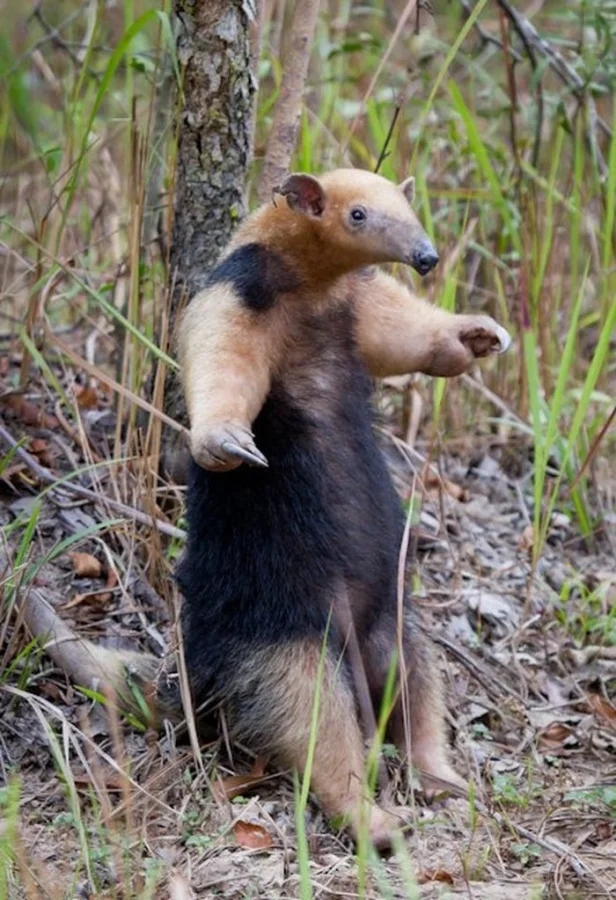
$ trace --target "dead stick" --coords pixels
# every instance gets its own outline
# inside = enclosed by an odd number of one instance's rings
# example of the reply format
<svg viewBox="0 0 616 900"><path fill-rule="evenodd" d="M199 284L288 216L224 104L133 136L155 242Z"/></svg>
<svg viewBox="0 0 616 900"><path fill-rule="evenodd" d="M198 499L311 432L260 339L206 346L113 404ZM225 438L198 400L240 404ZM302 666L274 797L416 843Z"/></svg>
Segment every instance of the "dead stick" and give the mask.
<svg viewBox="0 0 616 900"><path fill-rule="evenodd" d="M96 502L105 502L109 507L122 515L139 523L157 528L161 533L183 540L187 536L183 530L113 499L77 484L65 480L59 487L63 487L70 492L84 499ZM0 438L15 451L15 455L22 460L39 480L45 484L54 485L59 481L48 469L40 465L12 436L0 423Z"/></svg>
<svg viewBox="0 0 616 900"><path fill-rule="evenodd" d="M319 10L319 0L296 0L289 42L282 66L282 78L279 95L276 104L273 124L268 142L258 191L261 202L269 201L276 186L282 182L288 171L295 146L299 124L304 91Z"/></svg>

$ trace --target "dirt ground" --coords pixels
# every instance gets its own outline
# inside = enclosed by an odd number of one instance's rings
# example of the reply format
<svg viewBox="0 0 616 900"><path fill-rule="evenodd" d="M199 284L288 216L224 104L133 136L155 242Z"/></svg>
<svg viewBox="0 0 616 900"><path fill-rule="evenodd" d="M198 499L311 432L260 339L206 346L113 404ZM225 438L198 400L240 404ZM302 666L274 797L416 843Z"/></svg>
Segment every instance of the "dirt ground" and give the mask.
<svg viewBox="0 0 616 900"><path fill-rule="evenodd" d="M616 896L616 709L609 697L616 673L613 649L616 571L608 532L582 542L565 515L555 512L543 555L533 572L529 520L532 461L528 445L511 435L479 436L443 453L441 477L433 467L416 478L423 446L411 451L385 431L384 446L403 496L417 490L423 499L408 575L415 597L442 652L456 765L474 784L469 800L442 799L426 805L420 791L406 789L394 765L391 790L397 803L407 808L406 852L370 866L363 883L348 839L331 831L314 804L306 822L314 897L320 898L380 897L573 898ZM78 484L101 492L97 503L56 486L45 495L29 545L12 523L31 516L41 487L36 464L60 476L73 470L79 451L51 420L39 427L8 410L2 426L24 445L1 474L0 524L4 527L5 587L17 583L9 618L4 622L0 692L0 775L4 783L5 831L9 820L7 797L17 777L20 788L19 816L7 896L43 897L148 896L173 897L272 898L301 896L291 777L270 771L232 802L222 797L234 772L260 774L241 748L228 748L223 737L201 748L199 756L169 728L162 734L133 730L82 697L31 643L19 623L19 591L38 590L77 631L108 646L142 647L161 656L171 640L175 597L168 574L177 551L172 539L120 516L104 502L119 486L107 468L80 478ZM90 444L103 453L114 421L84 413ZM162 559L167 576L165 598L159 573ZM135 508L145 506L135 487Z"/></svg>

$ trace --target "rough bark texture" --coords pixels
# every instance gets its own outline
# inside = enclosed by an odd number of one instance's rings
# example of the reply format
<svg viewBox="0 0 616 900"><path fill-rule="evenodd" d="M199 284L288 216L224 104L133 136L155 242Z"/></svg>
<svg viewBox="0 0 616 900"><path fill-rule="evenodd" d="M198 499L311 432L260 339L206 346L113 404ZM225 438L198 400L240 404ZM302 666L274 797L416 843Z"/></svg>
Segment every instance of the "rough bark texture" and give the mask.
<svg viewBox="0 0 616 900"><path fill-rule="evenodd" d="M190 294L202 288L210 269L245 211L244 188L251 151L253 101L255 83L251 65L250 38L250 4L244 0L175 0L175 10L179 20L177 44L180 65L184 72L185 105L180 120L171 262L175 276Z"/></svg>
<svg viewBox="0 0 616 900"><path fill-rule="evenodd" d="M254 6L247 0L175 0L178 57L183 76L184 106L180 114L173 228L170 257L173 288L169 321L172 342L177 311L183 303L204 286L209 272L245 212L245 182L252 149L253 105L256 83L251 64L250 28ZM182 481L187 455L186 447L178 445L177 435L168 431L163 438L163 468L178 481ZM164 408L166 413L183 424L188 424L182 392L176 377L170 372L166 379Z"/></svg>

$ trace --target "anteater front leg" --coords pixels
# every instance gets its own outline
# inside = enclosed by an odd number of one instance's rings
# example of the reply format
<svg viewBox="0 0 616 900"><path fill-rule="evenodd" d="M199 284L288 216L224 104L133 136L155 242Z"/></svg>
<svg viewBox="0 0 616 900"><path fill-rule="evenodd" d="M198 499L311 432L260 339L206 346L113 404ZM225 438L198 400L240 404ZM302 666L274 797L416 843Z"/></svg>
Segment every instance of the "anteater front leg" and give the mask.
<svg viewBox="0 0 616 900"><path fill-rule="evenodd" d="M316 691L318 691L318 714L311 774L311 786L326 815L331 818L344 817L356 838L365 821L374 845L380 850L390 847L392 833L400 822L397 817L364 800L364 775L365 757L364 744L355 707L354 695L338 660L328 651L324 661L320 664L322 649L317 642L297 641L291 644L274 646L243 654L244 660L234 675L227 704L233 735L256 751L277 758L280 763L301 773L305 772L309 753Z"/></svg>
<svg viewBox="0 0 616 900"><path fill-rule="evenodd" d="M504 352L511 343L508 332L487 315L453 314L434 306L413 294L401 282L382 272L375 271L374 275L358 278L354 284L353 307L356 314L356 335L360 353L370 372L377 377L421 372L434 376L452 376L461 374L470 368L476 358Z"/></svg>
<svg viewBox="0 0 616 900"><path fill-rule="evenodd" d="M185 312L179 330L178 346L181 375L190 421L190 441L192 455L198 464L209 470L224 471L236 468L243 463L266 467L267 461L255 444L251 427L264 402L270 387L272 369L277 351L279 331L272 316L255 312L242 306L231 284L222 284L206 289L192 300Z"/></svg>

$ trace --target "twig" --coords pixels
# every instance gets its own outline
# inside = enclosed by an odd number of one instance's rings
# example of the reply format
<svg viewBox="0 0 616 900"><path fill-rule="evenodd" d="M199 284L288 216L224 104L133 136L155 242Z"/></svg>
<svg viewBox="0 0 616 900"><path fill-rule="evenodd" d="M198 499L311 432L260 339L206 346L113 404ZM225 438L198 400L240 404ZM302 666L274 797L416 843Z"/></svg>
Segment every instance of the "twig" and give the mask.
<svg viewBox="0 0 616 900"><path fill-rule="evenodd" d="M607 166L597 142L595 130L598 126L603 131L607 138L611 140L611 130L603 120L598 116L593 98L587 91L585 83L582 78L553 47L548 41L541 37L532 23L520 13L506 0L495 0L509 19L524 44L525 48L529 54L535 49L547 60L550 67L558 76L572 91L580 103L586 105L589 117L589 126L587 132L587 140L592 154L602 177L607 177Z"/></svg>
<svg viewBox="0 0 616 900"><path fill-rule="evenodd" d="M616 406L614 406L611 412L599 431L595 436L584 460L573 481L569 487L569 492L573 491L576 487L596 454L602 441L610 427L616 416Z"/></svg>
<svg viewBox="0 0 616 900"><path fill-rule="evenodd" d="M467 374L460 375L460 377L464 384L480 393L503 413L506 417L519 424L528 433L530 433L530 426L528 422L520 416L512 409L496 394L480 382Z"/></svg>
<svg viewBox="0 0 616 900"><path fill-rule="evenodd" d="M480 813L494 820L500 828L508 828L527 840L558 856L559 858L568 862L575 873L580 879L591 878L604 891L606 896L610 896L609 892L596 876L590 867L579 858L567 845L555 838L545 838L495 811L488 809L481 801L475 800L475 806Z"/></svg>
<svg viewBox="0 0 616 900"><path fill-rule="evenodd" d="M480 25L478 21L475 21L473 26L480 38L483 45L493 45L502 51L504 48L502 43L499 39L488 32ZM473 11L472 4L467 0L459 0L466 17L469 19ZM513 59L517 62L521 62L522 58L521 54L517 52L514 48L510 48L510 53Z"/></svg>
<svg viewBox="0 0 616 900"><path fill-rule="evenodd" d="M283 73L271 131L267 146L258 192L261 203L270 200L274 188L281 183L289 168L296 141L306 80L319 9L319 0L296 0L289 43L282 66Z"/></svg>
<svg viewBox="0 0 616 900"><path fill-rule="evenodd" d="M471 675L486 691L492 697L501 702L504 693L521 701L521 695L503 681L490 680L487 674L482 669L478 662L470 655L465 652L458 645L439 634L433 634L432 639L443 647L457 659L460 664L464 666Z"/></svg>
<svg viewBox="0 0 616 900"><path fill-rule="evenodd" d="M417 4L417 0L409 0L398 19L396 27L386 50L382 57L361 101L360 110L355 117L352 122L344 143L342 147L342 153L345 153L362 115L367 101L371 95L386 64L397 41L403 31L408 19L415 8Z"/></svg>
<svg viewBox="0 0 616 900"><path fill-rule="evenodd" d="M62 487L77 496L96 502L105 502L110 508L132 520L144 525L157 528L163 534L182 540L186 539L186 532L165 522L111 498L103 496L95 491L67 481L62 483ZM12 436L4 426L0 423L0 439L11 448L15 450L15 455L22 460L39 480L45 484L54 485L59 481L48 469L40 465L33 456L26 451Z"/></svg>
<svg viewBox="0 0 616 900"><path fill-rule="evenodd" d="M393 134L394 129L400 114L402 107L402 103L397 103L395 107L388 131L375 167L374 172L377 174L382 164L389 154L389 147Z"/></svg>
<svg viewBox="0 0 616 900"><path fill-rule="evenodd" d="M41 3L38 3L30 17L38 21L52 45L59 49L67 55L76 68L81 69L83 66L83 60L73 51L69 45L60 35L60 28L65 26L75 15L83 13L83 4L78 8L77 13L73 14L66 19L63 25L58 28L53 28L44 18L41 11ZM97 19L90 17L88 23L88 30L82 45L82 55L84 54L92 37L93 25ZM101 77L88 66L86 70L90 76L99 83ZM43 43L43 41L39 41L36 47Z"/></svg>

